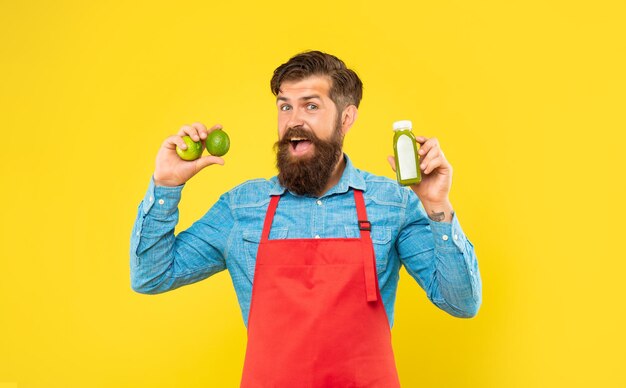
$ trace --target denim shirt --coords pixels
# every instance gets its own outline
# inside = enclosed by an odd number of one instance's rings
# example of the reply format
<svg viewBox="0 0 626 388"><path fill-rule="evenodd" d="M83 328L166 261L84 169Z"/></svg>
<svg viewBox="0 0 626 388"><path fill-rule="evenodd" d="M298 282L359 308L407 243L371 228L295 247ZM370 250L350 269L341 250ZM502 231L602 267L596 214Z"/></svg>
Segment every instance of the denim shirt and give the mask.
<svg viewBox="0 0 626 388"><path fill-rule="evenodd" d="M282 195L270 231L270 239L301 238L359 238L359 233L353 189L363 190L375 254L379 285L389 324L393 327L395 299L401 265L424 290L430 301L443 310L456 317L474 317L482 301L482 284L473 245L463 232L455 212L451 222L435 222L428 217L416 194L409 188L400 186L396 181L356 169L344 153L346 164L341 180L321 197L295 195L280 185L277 178L248 180L222 195L206 214L187 229L175 235L174 230L178 220L178 205L184 185L173 187L156 186L152 177L147 192L139 207L131 237L130 256L131 287L134 291L147 294L161 293L205 279L218 272L228 269L235 289L244 322L247 328L256 258L264 220L271 195Z"/></svg>

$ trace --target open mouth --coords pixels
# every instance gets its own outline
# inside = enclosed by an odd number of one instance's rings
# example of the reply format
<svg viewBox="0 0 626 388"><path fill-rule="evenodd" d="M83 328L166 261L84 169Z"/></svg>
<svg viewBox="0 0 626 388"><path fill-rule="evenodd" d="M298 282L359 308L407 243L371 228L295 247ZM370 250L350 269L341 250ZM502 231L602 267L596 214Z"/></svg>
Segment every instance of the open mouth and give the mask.
<svg viewBox="0 0 626 388"><path fill-rule="evenodd" d="M311 148L312 144L312 142L308 139L304 137L293 137L288 140L290 140L291 148L292 153L298 155L298 154L302 154L306 152Z"/></svg>

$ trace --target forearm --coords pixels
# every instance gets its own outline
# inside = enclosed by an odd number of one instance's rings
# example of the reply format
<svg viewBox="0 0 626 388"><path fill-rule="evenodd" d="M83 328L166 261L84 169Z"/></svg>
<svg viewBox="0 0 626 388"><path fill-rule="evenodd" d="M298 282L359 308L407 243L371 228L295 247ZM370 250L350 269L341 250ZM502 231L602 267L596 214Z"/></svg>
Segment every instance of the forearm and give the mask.
<svg viewBox="0 0 626 388"><path fill-rule="evenodd" d="M476 315L482 301L482 285L476 257L473 246L465 236L460 228L455 216L452 223L430 222L435 242L434 256L435 266L434 280L431 284L431 288L428 292L432 301L441 308L453 315L459 317L471 317Z"/></svg>
<svg viewBox="0 0 626 388"><path fill-rule="evenodd" d="M136 292L148 294L162 293L203 279L223 269L224 265L221 250L210 243L220 239L212 238L210 242L200 237L207 234L202 232L203 226L200 222L175 236L174 231L179 219L178 205L180 198L182 187L155 187L153 180L150 187L139 208L131 239L130 263L131 285Z"/></svg>
<svg viewBox="0 0 626 388"><path fill-rule="evenodd" d="M178 222L178 203L180 196L175 189L155 193L154 181L152 181L149 189L144 199L140 204L131 239L130 263L131 285L136 292L145 293L157 293L166 291L169 287L163 284L163 279L169 276L168 272L174 268L173 264L175 257L173 248L175 239L174 230Z"/></svg>
<svg viewBox="0 0 626 388"><path fill-rule="evenodd" d="M482 302L481 281L478 268L472 273L466 269L464 264L458 264L463 261L467 262L467 258L463 257L458 257L452 260L448 254L444 255L436 254L437 265L436 280L433 284L433 288L430 292L432 302L442 309L455 317L468 318L474 317L477 313Z"/></svg>
<svg viewBox="0 0 626 388"><path fill-rule="evenodd" d="M431 301L440 308L452 315L458 317L472 317L477 313L482 301L482 287L480 275L473 246L463 232L455 213L452 213L452 222L438 222L426 218L425 212L420 210L412 215L411 222L403 231L399 237L398 244L398 252L405 267L409 273L422 287Z"/></svg>

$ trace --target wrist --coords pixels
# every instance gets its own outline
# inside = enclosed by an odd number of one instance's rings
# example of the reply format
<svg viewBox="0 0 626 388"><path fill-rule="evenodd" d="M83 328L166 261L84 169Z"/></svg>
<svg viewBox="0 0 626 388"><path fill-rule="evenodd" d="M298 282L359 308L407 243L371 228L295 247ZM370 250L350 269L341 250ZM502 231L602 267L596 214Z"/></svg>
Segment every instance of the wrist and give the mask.
<svg viewBox="0 0 626 388"><path fill-rule="evenodd" d="M175 187L180 186L184 183L180 183L174 182L170 180L163 180L159 179L156 175L153 175L153 179L154 183L155 186L168 187Z"/></svg>
<svg viewBox="0 0 626 388"><path fill-rule="evenodd" d="M429 218L434 221L439 222L452 222L452 216L454 211L451 202L447 199L442 202L436 202L422 201L422 204Z"/></svg>

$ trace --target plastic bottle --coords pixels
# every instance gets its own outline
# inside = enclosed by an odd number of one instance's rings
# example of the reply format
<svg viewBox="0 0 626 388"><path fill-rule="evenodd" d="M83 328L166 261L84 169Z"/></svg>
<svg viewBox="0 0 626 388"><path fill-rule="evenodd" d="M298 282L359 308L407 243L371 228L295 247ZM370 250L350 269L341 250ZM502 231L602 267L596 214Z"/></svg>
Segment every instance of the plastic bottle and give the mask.
<svg viewBox="0 0 626 388"><path fill-rule="evenodd" d="M397 181L403 186L416 184L421 181L421 173L419 167L418 143L416 141L415 137L411 131L412 127L412 122L407 120L393 122L393 128L395 132L393 143L395 157Z"/></svg>

